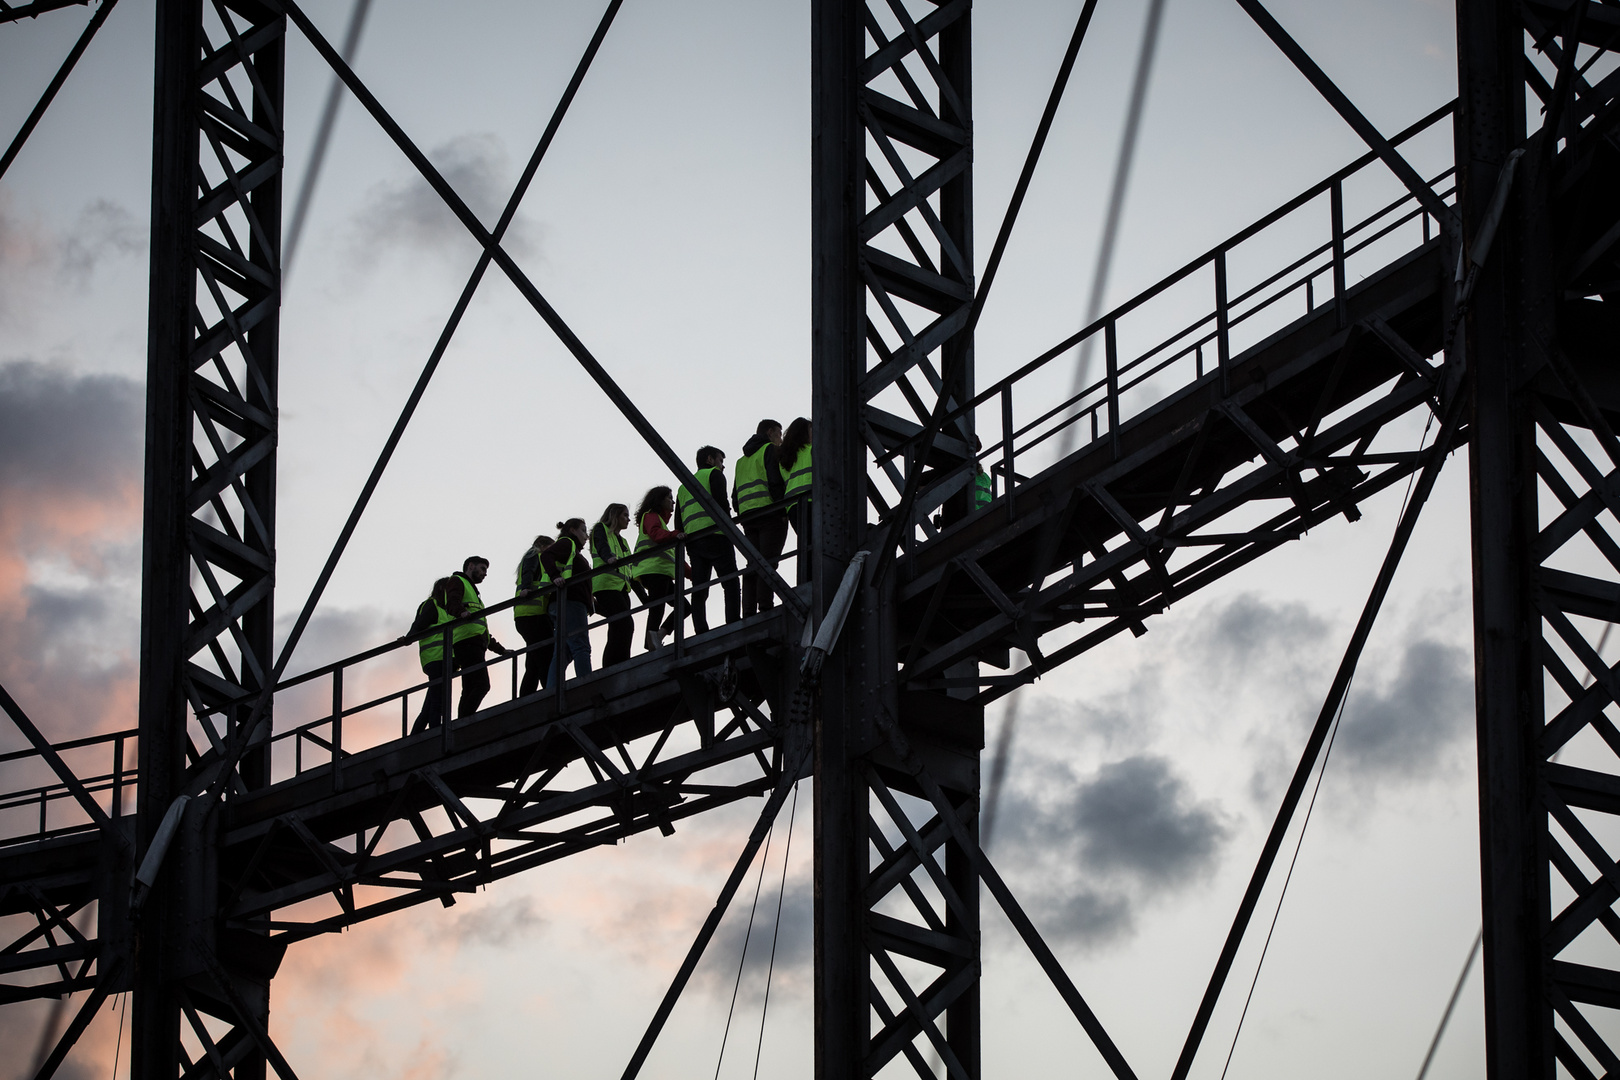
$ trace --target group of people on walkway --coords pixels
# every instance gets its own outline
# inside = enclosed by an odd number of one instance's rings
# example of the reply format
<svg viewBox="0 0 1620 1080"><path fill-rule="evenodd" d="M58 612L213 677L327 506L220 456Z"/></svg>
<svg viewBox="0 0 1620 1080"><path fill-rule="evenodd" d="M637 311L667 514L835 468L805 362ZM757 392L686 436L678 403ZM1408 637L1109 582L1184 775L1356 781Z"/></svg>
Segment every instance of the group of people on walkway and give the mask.
<svg viewBox="0 0 1620 1080"><path fill-rule="evenodd" d="M664 484L647 490L633 516L624 503L610 503L593 525L575 517L556 523L556 536L538 535L517 564L513 621L525 644L520 696L531 694L565 677L570 662L577 677L591 671L591 647L587 627L592 614L607 617L607 639L601 660L607 667L630 658L634 635L632 592L648 605L642 647L655 652L675 630L676 541L684 542L684 574L694 584L687 607L694 634L708 631L708 581L717 577L724 597L724 621L730 623L774 606L773 588L751 569L739 575L735 548L721 525L693 491L683 484L676 491ZM727 454L712 445L697 450L695 479L719 507L731 506L749 543L775 569L792 525L801 547L800 578L806 575L812 472L809 420L800 416L785 428L775 420L761 420L742 450L729 491L724 468ZM436 726L444 719L443 679L462 671L457 718L475 713L491 687L485 655L513 652L490 636L479 587L489 573L489 559L472 555L457 573L435 581L404 639L419 639L419 660L431 684L414 729ZM466 618L451 629L448 656L443 633L433 628ZM625 534L633 519L638 533L633 550Z"/></svg>

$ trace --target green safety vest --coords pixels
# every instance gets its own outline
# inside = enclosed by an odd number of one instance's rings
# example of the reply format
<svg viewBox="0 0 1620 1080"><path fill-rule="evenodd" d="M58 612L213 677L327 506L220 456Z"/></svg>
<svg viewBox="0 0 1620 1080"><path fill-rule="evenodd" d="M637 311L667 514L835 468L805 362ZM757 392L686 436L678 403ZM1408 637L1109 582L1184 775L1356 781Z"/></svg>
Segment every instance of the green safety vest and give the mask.
<svg viewBox="0 0 1620 1080"><path fill-rule="evenodd" d="M550 578L539 556L539 549L531 547L520 563L517 571L515 584L517 593L521 594L525 589L536 589L543 590L550 582ZM541 591L538 595L520 600L513 608L514 617L521 617L543 615L549 611L549 596ZM525 580L529 552L535 555L532 580Z"/></svg>
<svg viewBox="0 0 1620 1080"><path fill-rule="evenodd" d="M428 664L441 661L444 657L444 641L442 632L435 631L419 640L419 657L421 665L425 668ZM452 616L431 596L424 604L432 604L436 614L434 626L438 627L452 620Z"/></svg>
<svg viewBox="0 0 1620 1080"><path fill-rule="evenodd" d="M662 575L673 578L675 573L675 565L671 550L667 549L654 555L650 555L638 560L633 576ZM644 521L638 523L638 538L635 548L635 552L641 552L656 545L660 541L654 541L641 527Z"/></svg>
<svg viewBox="0 0 1620 1080"><path fill-rule="evenodd" d="M734 494L740 515L770 505L771 500L764 456L773 446L768 441L753 453L743 457L737 463L734 481Z"/></svg>
<svg viewBox="0 0 1620 1080"><path fill-rule="evenodd" d="M993 500L993 486L992 479L989 473L981 469L975 473L973 480L973 499L972 508L976 510L989 505Z"/></svg>
<svg viewBox="0 0 1620 1080"><path fill-rule="evenodd" d="M628 587L630 578L635 576L637 570L633 564L620 567L616 570L607 573L592 575L592 592L615 591L625 591ZM598 568L608 561L624 558L631 553L630 545L620 535L608 529L603 525L603 533L606 538L609 550L608 556L604 558L602 553L595 548L593 531L592 561L594 568Z"/></svg>
<svg viewBox="0 0 1620 1080"><path fill-rule="evenodd" d="M453 632L453 640L458 643L464 640L488 636L487 622L479 616L455 628ZM462 573L454 575L463 585L467 608L466 615L473 616L484 609L484 605L476 586Z"/></svg>
<svg viewBox="0 0 1620 1080"><path fill-rule="evenodd" d="M800 449L789 469L783 467L779 462L778 469L785 482L785 495L790 498L801 492L808 492L811 486L812 476L812 447L807 445Z"/></svg>
<svg viewBox="0 0 1620 1080"><path fill-rule="evenodd" d="M700 531L714 526L714 519L684 484L679 488L678 501L681 530L689 536L693 536ZM718 466L698 470L694 477L704 490L710 491L710 475L720 470Z"/></svg>
<svg viewBox="0 0 1620 1080"><path fill-rule="evenodd" d="M561 584L572 578L574 570L573 566L574 560L578 553L578 543L570 536L564 536L559 538L573 545L575 550L567 555L566 559L558 559L557 563L559 567L559 576L551 580ZM557 594L559 598L565 596L566 590L562 589Z"/></svg>

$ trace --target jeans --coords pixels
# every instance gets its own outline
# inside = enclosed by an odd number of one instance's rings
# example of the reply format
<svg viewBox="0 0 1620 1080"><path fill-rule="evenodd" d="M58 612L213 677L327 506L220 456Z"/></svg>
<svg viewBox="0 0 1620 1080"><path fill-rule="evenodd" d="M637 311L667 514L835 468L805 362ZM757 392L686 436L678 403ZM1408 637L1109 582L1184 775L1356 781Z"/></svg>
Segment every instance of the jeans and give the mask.
<svg viewBox="0 0 1620 1080"><path fill-rule="evenodd" d="M551 686L566 670L570 657L573 661L576 678L591 672L590 645L587 629L589 614L586 603L567 599L561 606L561 624L558 630L559 639L546 685Z"/></svg>
<svg viewBox="0 0 1620 1080"><path fill-rule="evenodd" d="M777 567L780 555L785 545L788 528L787 515L781 514L744 527L745 534L773 569ZM746 618L760 611L770 610L775 602L774 592L753 569L748 569L742 578L741 591L742 616Z"/></svg>
<svg viewBox="0 0 1620 1080"><path fill-rule="evenodd" d="M556 643L552 640L554 629L553 617L549 614L515 616L513 622L529 649L526 653L524 674L520 686L520 696L530 695L546 684L546 676L551 665ZM545 644L534 647L541 642Z"/></svg>
<svg viewBox="0 0 1620 1080"><path fill-rule="evenodd" d="M687 547L694 586L691 598L691 617L695 634L709 630L705 603L709 593L706 583L714 573L726 578L722 583L726 624L741 619L740 585L736 577L737 568L734 548L725 537L710 535L690 541Z"/></svg>

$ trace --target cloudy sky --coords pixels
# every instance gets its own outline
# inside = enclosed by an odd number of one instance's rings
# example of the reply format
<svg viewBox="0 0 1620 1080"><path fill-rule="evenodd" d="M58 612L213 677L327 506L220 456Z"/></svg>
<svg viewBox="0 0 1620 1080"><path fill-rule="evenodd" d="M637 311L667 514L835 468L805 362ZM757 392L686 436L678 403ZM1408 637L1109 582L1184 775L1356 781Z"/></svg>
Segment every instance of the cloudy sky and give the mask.
<svg viewBox="0 0 1620 1080"><path fill-rule="evenodd" d="M1141 1076L1167 1075L1280 795L1390 534L1400 494L1374 499L1360 523L1334 522L1151 622L1147 637L1112 641L1026 692L992 852ZM508 249L675 447L739 446L758 418L808 412L808 5L628 0L523 206ZM153 5L123 0L0 189L0 681L59 736L134 723ZM1254 1077L1414 1075L1478 924L1465 479L1460 458L1444 474L1362 666L1235 1050L1233 1037L1278 893L1269 889L1193 1075ZM303 1077L441 1077L529 1070L542 1075L616 1077L742 842L756 808L745 806L501 884L446 911L426 907L291 950L275 989L273 1030ZM402 633L425 586L475 550L505 571L540 527L638 497L663 471L508 284L489 275L292 666L310 666ZM295 611L477 256L476 250L369 119L347 104L287 287L283 315L279 608ZM1231 0L1169 0L1109 300L1119 302L1360 153L1360 145ZM492 222L600 14L593 4L387 1L375 4L355 67L473 207ZM981 377L988 383L1079 326L1145 4L1102 0L977 339ZM1454 95L1453 17L1445 0L1277 1L1271 8L1384 132L1402 128ZM976 194L984 257L1080 4L1029 0L975 11ZM1098 1074L1102 1065L998 914L986 916L986 1075ZM786 1078L810 1075L808 791L799 793L760 1072ZM713 1076L742 947L753 877L649 1064L649 1076ZM87 17L76 10L0 29L0 138L15 130ZM751 1073L788 829L785 814L774 835L721 1075ZM288 171L300 177L327 78L296 33L289 42ZM1477 976L1429 1074L1448 1079L1482 1072ZM108 1075L118 1041L117 1010L105 1011L72 1060L79 1076ZM33 1038L42 1009L0 1012L3 1041ZM329 38L341 38L349 4L309 3ZM427 498L454 489L454 512L430 517Z"/></svg>

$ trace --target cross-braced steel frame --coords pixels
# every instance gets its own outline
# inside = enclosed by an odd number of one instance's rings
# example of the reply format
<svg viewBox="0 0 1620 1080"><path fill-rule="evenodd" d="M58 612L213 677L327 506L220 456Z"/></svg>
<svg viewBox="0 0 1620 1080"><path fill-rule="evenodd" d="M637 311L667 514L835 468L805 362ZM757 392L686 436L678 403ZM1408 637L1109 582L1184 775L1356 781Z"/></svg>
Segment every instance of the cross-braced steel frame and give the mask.
<svg viewBox="0 0 1620 1080"><path fill-rule="evenodd" d="M497 227L487 230L292 0L160 0L158 7L140 728L53 747L8 694L0 702L32 747L0 759L40 769L45 781L0 796L0 811L38 806L39 826L0 836L0 919L31 919L0 951L0 970L34 975L0 990L4 1001L87 992L40 1074L51 1075L109 994L134 989L133 1076L293 1076L269 1035L269 985L287 944L480 885L750 796L766 802L733 871L624 1073L636 1076L794 783L815 773L815 1040L818 1077L980 1075L981 896L1001 907L1116 1078L1137 1075L977 843L984 705L1285 543L1404 479L1413 485L1386 558L1301 757L1172 1072L1187 1076L1415 523L1448 453L1470 447L1488 1064L1493 1077L1620 1075L1613 1011L1620 1008L1620 879L1606 816L1620 813L1620 669L1601 656L1620 607L1620 91L1620 9L1606 0L1458 0L1459 98L1400 134L1381 134L1256 0L1235 0L1368 145L1367 154L986 389L975 384L973 333L1098 0L1086 0L981 278L975 280L971 0L816 0L812 5L812 346L815 465L810 585L790 589L717 506L725 531L785 603L770 613L540 695L521 696L440 728L361 747L345 731L344 674L384 648L288 679L287 661L475 289L491 265L501 271L677 476L696 489L690 472L500 243L622 0L612 0ZM280 655L272 653L284 43L291 23L479 241L484 251ZM1257 282L1236 281L1228 258L1278 223L1322 210L1320 243ZM1456 167L1424 177L1403 157L1408 140L1451 123ZM1103 373L1065 398L1042 381L1076 346L1100 345ZM113 7L104 0L0 164L3 173ZM1202 280L1209 307L1190 324L1155 324L1156 298ZM272 725L276 700L330 679L331 714ZM1363 216L1351 214L1346 191L1376 171L1401 193ZM1393 424L1426 412L1437 426L1430 444L1406 451L1378 441ZM995 500L978 510L967 492L982 465L994 474ZM0 23L70 5L39 0L0 7ZM51 807L77 808L77 824L49 827ZM108 772L70 765L112 748ZM305 745L329 755L306 769Z"/></svg>

